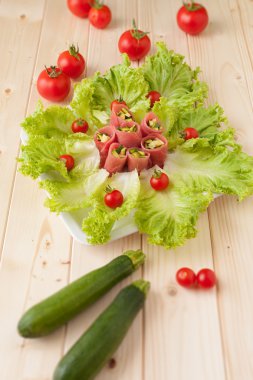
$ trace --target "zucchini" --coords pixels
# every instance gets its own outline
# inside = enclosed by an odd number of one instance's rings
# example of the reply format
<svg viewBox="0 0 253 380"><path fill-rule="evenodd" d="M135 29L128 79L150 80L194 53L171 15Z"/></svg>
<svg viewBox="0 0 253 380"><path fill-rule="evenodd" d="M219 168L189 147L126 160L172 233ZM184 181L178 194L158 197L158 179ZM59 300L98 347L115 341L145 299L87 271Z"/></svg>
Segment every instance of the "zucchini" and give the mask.
<svg viewBox="0 0 253 380"><path fill-rule="evenodd" d="M47 335L66 323L79 313L95 302L121 280L135 271L145 261L145 254L140 250L134 251L130 250L119 256L106 265L89 273L68 285L48 298L32 307L23 315L18 324L18 331L21 336L29 338L41 337Z"/></svg>
<svg viewBox="0 0 253 380"><path fill-rule="evenodd" d="M54 373L53 380L92 380L111 357L118 347L126 334L130 326L138 312L143 306L149 287L149 282L142 280L138 280L120 291L120 292L109 306L95 321L60 361Z"/></svg>

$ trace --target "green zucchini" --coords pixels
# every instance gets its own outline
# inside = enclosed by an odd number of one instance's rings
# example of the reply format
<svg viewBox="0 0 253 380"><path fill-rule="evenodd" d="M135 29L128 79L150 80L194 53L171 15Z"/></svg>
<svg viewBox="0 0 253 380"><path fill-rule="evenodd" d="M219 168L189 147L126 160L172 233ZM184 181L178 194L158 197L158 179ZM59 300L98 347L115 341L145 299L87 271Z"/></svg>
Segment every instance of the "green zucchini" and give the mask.
<svg viewBox="0 0 253 380"><path fill-rule="evenodd" d="M32 307L23 315L18 324L18 331L21 336L29 338L41 337L49 334L70 320L79 313L95 302L121 280L135 271L145 261L145 256L141 250L135 251L128 251L116 258L106 265L89 273L77 280L73 282L48 298Z"/></svg>
<svg viewBox="0 0 253 380"><path fill-rule="evenodd" d="M109 306L95 321L60 361L54 373L53 380L92 380L111 357L118 347L126 334L130 326L138 312L143 306L150 285L148 281L138 280L120 291L120 292Z"/></svg>

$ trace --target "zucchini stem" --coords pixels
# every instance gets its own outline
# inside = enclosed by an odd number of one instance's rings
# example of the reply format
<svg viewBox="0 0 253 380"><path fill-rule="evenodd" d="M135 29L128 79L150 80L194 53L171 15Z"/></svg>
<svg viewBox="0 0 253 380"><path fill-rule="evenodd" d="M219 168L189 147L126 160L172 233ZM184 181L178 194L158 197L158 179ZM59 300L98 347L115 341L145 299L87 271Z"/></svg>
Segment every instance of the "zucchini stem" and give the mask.
<svg viewBox="0 0 253 380"><path fill-rule="evenodd" d="M142 279L139 280L137 280L131 284L138 288L141 292L143 292L146 297L147 295L147 294L150 288L150 282L148 281L146 281Z"/></svg>
<svg viewBox="0 0 253 380"><path fill-rule="evenodd" d="M133 250L131 250L124 252L124 255L128 256L129 258L132 262L134 269L135 270L141 266L144 263L146 256L140 249L135 251Z"/></svg>

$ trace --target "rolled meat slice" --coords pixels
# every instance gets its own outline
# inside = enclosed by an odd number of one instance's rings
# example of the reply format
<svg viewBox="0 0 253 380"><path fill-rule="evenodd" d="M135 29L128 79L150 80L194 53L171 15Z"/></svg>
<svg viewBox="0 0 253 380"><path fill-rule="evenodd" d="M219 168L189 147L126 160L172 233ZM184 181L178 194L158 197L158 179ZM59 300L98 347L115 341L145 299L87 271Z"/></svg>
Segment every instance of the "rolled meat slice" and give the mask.
<svg viewBox="0 0 253 380"><path fill-rule="evenodd" d="M160 133L161 135L164 131L164 128L163 128L159 119L153 112L148 112L150 113L147 113L141 123L141 131L144 137L150 134L155 134Z"/></svg>
<svg viewBox="0 0 253 380"><path fill-rule="evenodd" d="M129 148L127 152L127 157L128 171L132 171L136 169L138 172L139 174L142 170L147 169L148 169L149 164L150 154L149 153L145 153L142 149L133 147L135 148Z"/></svg>
<svg viewBox="0 0 253 380"><path fill-rule="evenodd" d="M124 122L128 120L133 120L133 115L127 106L125 106L121 104L115 104L117 105L113 105L111 114L110 123L112 126L116 127L120 125Z"/></svg>
<svg viewBox="0 0 253 380"><path fill-rule="evenodd" d="M140 130L140 125L133 121L124 121L120 126L116 127L116 134L118 142L126 147L130 148L131 147L136 147L140 146L142 138L141 129Z"/></svg>
<svg viewBox="0 0 253 380"><path fill-rule="evenodd" d="M105 126L97 131L95 135L94 134L94 139L96 146L98 149L100 153L100 167L103 167L108 154L109 149L111 144L116 141L116 135L115 128L111 126Z"/></svg>
<svg viewBox="0 0 253 380"><path fill-rule="evenodd" d="M168 153L168 143L167 139L163 136L158 134L150 134L142 139L141 144L142 149L145 153L149 153L152 164L152 166L157 165L161 167L163 167L166 158Z"/></svg>
<svg viewBox="0 0 253 380"><path fill-rule="evenodd" d="M110 174L122 171L126 163L127 159L127 151L126 147L118 143L112 143L109 149L109 151L105 162L104 169L106 169Z"/></svg>

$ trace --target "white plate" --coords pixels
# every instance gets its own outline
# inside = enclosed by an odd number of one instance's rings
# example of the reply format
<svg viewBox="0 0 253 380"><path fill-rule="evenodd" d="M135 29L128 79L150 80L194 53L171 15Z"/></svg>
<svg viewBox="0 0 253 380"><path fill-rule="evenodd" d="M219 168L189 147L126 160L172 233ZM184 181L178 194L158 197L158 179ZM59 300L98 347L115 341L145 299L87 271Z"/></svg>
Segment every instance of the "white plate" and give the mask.
<svg viewBox="0 0 253 380"><path fill-rule="evenodd" d="M62 212L59 216L62 221L73 238L79 242L85 245L90 245L87 240L87 235L82 231L81 227L83 218L88 214L83 210L78 210L71 212ZM134 222L133 214L134 216L134 210L129 215L116 222L113 227L111 234L110 242L132 234L139 231ZM22 128L21 133L21 140L24 145L27 141L27 136L24 130ZM221 196L215 194L214 198Z"/></svg>

